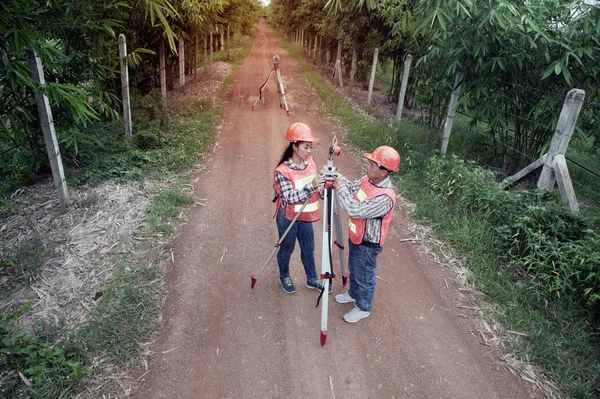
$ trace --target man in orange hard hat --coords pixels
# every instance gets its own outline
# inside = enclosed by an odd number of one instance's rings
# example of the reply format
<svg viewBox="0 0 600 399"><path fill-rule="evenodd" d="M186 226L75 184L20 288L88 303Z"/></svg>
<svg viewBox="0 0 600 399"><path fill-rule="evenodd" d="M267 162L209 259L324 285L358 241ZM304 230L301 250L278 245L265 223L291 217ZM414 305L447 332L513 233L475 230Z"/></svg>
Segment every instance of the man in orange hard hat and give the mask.
<svg viewBox="0 0 600 399"><path fill-rule="evenodd" d="M376 283L376 258L381 251L388 233L393 214L396 201L396 195L388 175L399 170L400 156L396 150L388 146L380 146L371 153L363 154L369 161L367 168L367 174L362 178L352 182L340 175L334 183L339 204L349 214L349 258L348 263L350 274L350 286L348 291L342 294L336 295L335 300L339 303L353 303L355 307L343 316L346 322L355 323L369 316L371 311L371 305Z"/></svg>

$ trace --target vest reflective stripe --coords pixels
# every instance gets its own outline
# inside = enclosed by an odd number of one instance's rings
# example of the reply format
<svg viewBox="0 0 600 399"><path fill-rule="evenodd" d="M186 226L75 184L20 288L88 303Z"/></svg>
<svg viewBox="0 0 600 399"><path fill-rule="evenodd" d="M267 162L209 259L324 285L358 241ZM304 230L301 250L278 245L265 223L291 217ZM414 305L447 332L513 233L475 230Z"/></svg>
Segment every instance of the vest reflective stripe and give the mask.
<svg viewBox="0 0 600 399"><path fill-rule="evenodd" d="M301 178L297 179L298 180L293 181L294 185L294 188L297 190L302 188L308 184L312 182L312 180L317 176L314 174Z"/></svg>
<svg viewBox="0 0 600 399"><path fill-rule="evenodd" d="M308 156L307 161L308 165L304 170L298 170L292 169L283 163L276 168L276 172L280 172L284 177L290 181L296 190L300 189L311 183L317 174L317 169L312 157ZM320 209L319 196L316 190L298 218L298 221L312 222L320 220ZM286 220L292 221L304 203L286 204L285 211ZM279 196L276 201L275 217L281 206L283 199ZM280 195L281 191L279 187L276 183L276 175L275 173L274 186L276 194Z"/></svg>
<svg viewBox="0 0 600 399"><path fill-rule="evenodd" d="M364 191L360 188L359 189L356 194L356 198L361 202L367 199L367 196Z"/></svg>
<svg viewBox="0 0 600 399"><path fill-rule="evenodd" d="M305 207L303 211L303 213L309 212L313 212L320 209L320 203L318 200L317 202L311 203L309 202ZM298 213L302 207L303 204L295 204L294 207L294 213Z"/></svg>
<svg viewBox="0 0 600 399"><path fill-rule="evenodd" d="M393 189L389 188L382 188L370 183L366 175L361 182L359 189L353 198L359 202L374 198L380 195L388 195L392 200L392 209L381 219L380 239L379 244L382 248L388 233L390 223L393 216L396 199L396 195ZM366 223L367 219L361 219L349 218L349 238L354 244L359 245L362 243L366 229Z"/></svg>
<svg viewBox="0 0 600 399"><path fill-rule="evenodd" d="M349 229L352 233L356 234L357 228L357 227L352 221L352 219L350 219L349 222Z"/></svg>

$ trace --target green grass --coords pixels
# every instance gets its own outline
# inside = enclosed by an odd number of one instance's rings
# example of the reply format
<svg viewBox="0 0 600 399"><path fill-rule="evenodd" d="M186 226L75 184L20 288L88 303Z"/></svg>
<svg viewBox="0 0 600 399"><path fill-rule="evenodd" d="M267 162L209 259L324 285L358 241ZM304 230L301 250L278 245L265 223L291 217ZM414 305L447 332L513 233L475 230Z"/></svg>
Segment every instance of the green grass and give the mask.
<svg viewBox="0 0 600 399"><path fill-rule="evenodd" d="M176 225L171 224L171 220L178 217L182 209L190 206L194 204L194 199L190 196L178 190L161 190L155 197L148 212L148 221L152 230L165 235L170 235L174 233L176 228Z"/></svg>
<svg viewBox="0 0 600 399"><path fill-rule="evenodd" d="M529 335L512 342L515 346L508 349L517 351L523 361L535 363L558 384L565 395L572 398L596 398L600 392L600 340L598 336L599 320L589 309L567 298L549 298L546 304L533 287L519 280L507 263L507 252L498 245L502 240L501 231L491 212L516 212L520 208L507 202L504 208L478 209L459 200L449 201L445 195L439 195L426 181L425 171L429 166L429 159L439 153L440 132L429 130L415 123L403 120L400 124L377 121L357 114L352 109L303 58L299 47L282 41L288 53L297 59L308 79L322 97L321 113L341 122L346 129L345 143L367 151L384 144L391 145L398 149L402 156L401 171L392 178L403 194L418 205L412 217L421 222L431 225L438 236L467 258L467 265L472 271L471 279L498 310L491 315L507 329L522 332ZM450 147L456 154L481 164L493 163L491 142L482 131L470 128L468 119L458 115ZM577 189L580 184L592 191L580 190L580 195L594 202L588 209L597 209L593 197L600 191L595 178L581 174L573 167L569 166ZM598 170L598 156L586 155L577 145L571 145L569 155ZM473 188L466 186L467 193L473 189L471 197L477 200L479 196L476 182ZM495 194L490 194L492 201L501 197L502 189ZM583 218L593 225L593 217L587 217L584 209ZM444 175L434 176L434 180L444 183ZM429 170L434 175L437 171Z"/></svg>

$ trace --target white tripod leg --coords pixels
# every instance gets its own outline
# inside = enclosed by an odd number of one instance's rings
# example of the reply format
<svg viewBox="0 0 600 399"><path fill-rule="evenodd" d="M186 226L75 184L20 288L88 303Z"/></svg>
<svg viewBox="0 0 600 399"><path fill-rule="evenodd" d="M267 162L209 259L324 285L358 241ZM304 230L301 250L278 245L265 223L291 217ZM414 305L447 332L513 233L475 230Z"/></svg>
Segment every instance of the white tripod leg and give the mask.
<svg viewBox="0 0 600 399"><path fill-rule="evenodd" d="M268 83L273 73L274 69L273 68L269 74L267 79L259 89L259 95L255 101L252 107L252 110L254 110L255 106L260 98L264 107L264 99L263 92L264 94L264 89Z"/></svg>
<svg viewBox="0 0 600 399"><path fill-rule="evenodd" d="M342 283L345 288L349 274L346 265L345 254L344 249L345 251L344 242L345 244L343 233L342 226L337 208L335 206L335 202L332 202L334 223L334 227L336 234L336 239L334 243L339 249L339 254L341 269L342 279Z"/></svg>
<svg viewBox="0 0 600 399"><path fill-rule="evenodd" d="M286 99L286 95L285 92L282 78L279 69L277 69L277 78L280 92L281 96L280 103L280 109L281 107L281 98L283 101L284 106L285 104L285 109L288 116L289 116L289 111Z"/></svg>
<svg viewBox="0 0 600 399"><path fill-rule="evenodd" d="M321 277L323 285L321 324L321 330L320 341L322 346L325 345L327 337L328 313L328 302L330 281L329 277L333 274L331 262L331 252L332 244L331 227L332 211L331 206L334 200L334 192L333 188L326 188L324 194L324 205L323 210L325 217L323 225L322 265L321 272Z"/></svg>

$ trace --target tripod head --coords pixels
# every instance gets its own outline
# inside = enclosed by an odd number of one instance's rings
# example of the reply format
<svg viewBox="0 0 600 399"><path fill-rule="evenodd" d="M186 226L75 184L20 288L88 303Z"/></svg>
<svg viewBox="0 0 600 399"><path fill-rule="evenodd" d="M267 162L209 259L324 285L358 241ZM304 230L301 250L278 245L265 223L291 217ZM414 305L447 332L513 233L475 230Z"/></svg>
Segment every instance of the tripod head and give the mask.
<svg viewBox="0 0 600 399"><path fill-rule="evenodd" d="M279 55L275 55L274 54L273 59L274 68L277 69L279 68L280 61L280 57Z"/></svg>
<svg viewBox="0 0 600 399"><path fill-rule="evenodd" d="M330 188L333 186L333 182L338 176L337 170L333 164L333 160L334 156L339 156L341 149L338 145L337 136L336 138L335 134L333 139L332 144L329 149L329 155L328 160L326 164L322 169L321 173L325 178L325 188Z"/></svg>

